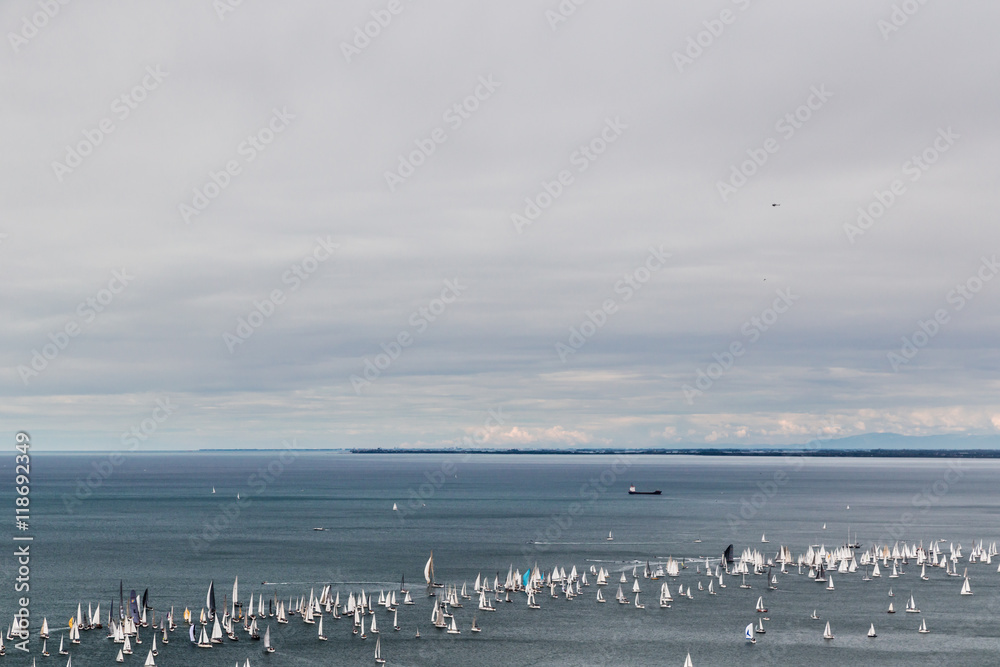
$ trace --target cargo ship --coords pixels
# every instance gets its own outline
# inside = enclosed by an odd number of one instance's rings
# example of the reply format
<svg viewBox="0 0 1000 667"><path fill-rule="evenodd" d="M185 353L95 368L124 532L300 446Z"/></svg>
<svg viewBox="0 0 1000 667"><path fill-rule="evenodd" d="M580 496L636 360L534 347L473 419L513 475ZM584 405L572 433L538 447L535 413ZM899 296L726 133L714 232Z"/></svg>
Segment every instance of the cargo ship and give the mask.
<svg viewBox="0 0 1000 667"><path fill-rule="evenodd" d="M628 495L661 495L661 490L649 491L637 491L635 486L633 483L629 488Z"/></svg>

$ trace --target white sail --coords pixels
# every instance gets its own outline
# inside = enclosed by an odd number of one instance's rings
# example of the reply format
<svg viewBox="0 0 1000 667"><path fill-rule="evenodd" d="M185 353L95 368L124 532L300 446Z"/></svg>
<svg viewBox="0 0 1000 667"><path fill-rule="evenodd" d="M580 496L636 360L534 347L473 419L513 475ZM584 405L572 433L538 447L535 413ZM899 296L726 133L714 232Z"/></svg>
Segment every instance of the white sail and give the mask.
<svg viewBox="0 0 1000 667"><path fill-rule="evenodd" d="M745 639L752 641L754 640L754 625L755 624L751 623L746 626L745 633Z"/></svg>
<svg viewBox="0 0 1000 667"><path fill-rule="evenodd" d="M827 621L823 635L824 639L833 639L834 635L832 633L829 621Z"/></svg>
<svg viewBox="0 0 1000 667"><path fill-rule="evenodd" d="M692 659L690 653L688 653L685 660L684 665L683 667L694 667Z"/></svg>
<svg viewBox="0 0 1000 667"><path fill-rule="evenodd" d="M429 559L425 565L424 572L425 580L428 585L432 584L433 572L433 552L431 552Z"/></svg>
<svg viewBox="0 0 1000 667"><path fill-rule="evenodd" d="M155 662L154 657L151 650L150 650L144 663L144 667L155 667Z"/></svg>

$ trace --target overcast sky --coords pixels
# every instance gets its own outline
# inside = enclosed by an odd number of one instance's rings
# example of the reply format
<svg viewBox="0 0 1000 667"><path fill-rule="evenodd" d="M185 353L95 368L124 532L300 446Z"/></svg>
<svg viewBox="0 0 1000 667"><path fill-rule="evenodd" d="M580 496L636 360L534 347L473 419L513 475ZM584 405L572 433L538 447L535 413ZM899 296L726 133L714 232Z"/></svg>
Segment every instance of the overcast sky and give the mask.
<svg viewBox="0 0 1000 667"><path fill-rule="evenodd" d="M878 432L988 435L1000 432L1000 284L997 176L1000 6L982 3L798 2L584 2L544 0L504 3L390 0L351 3L158 0L144 3L50 3L13 0L0 7L4 44L0 257L4 428L30 431L38 449L276 447L291 437L301 447L452 445L473 434L487 446L664 446L682 443L800 443L814 437Z"/></svg>

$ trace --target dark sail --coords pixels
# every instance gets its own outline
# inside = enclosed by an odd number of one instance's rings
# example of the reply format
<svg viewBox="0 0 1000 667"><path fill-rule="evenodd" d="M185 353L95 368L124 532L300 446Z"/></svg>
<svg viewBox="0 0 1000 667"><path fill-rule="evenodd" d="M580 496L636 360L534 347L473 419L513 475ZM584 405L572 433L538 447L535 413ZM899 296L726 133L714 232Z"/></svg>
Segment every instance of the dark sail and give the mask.
<svg viewBox="0 0 1000 667"><path fill-rule="evenodd" d="M734 546L731 543L724 552L723 557L725 564L731 564L734 562L733 551Z"/></svg>
<svg viewBox="0 0 1000 667"><path fill-rule="evenodd" d="M122 621L125 617L125 610L123 592L123 582L124 581L120 580L120 585L119 608L119 616Z"/></svg>
<svg viewBox="0 0 1000 667"><path fill-rule="evenodd" d="M210 584L208 591L206 603L209 609L209 618L214 619L216 610L214 590L214 579Z"/></svg>
<svg viewBox="0 0 1000 667"><path fill-rule="evenodd" d="M138 623L140 618L137 595L135 589L130 590L129 607L129 612L133 620Z"/></svg>
<svg viewBox="0 0 1000 667"><path fill-rule="evenodd" d="M148 603L148 589L149 588L145 589L142 598L142 608L145 609L151 609L151 608Z"/></svg>

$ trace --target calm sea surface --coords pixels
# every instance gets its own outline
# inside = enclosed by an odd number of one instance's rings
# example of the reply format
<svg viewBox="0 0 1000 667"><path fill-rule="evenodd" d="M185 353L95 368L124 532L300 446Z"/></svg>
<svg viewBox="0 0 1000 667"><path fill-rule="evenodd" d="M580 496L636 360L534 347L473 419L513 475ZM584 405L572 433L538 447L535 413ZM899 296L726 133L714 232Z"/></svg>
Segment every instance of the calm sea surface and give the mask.
<svg viewBox="0 0 1000 667"><path fill-rule="evenodd" d="M104 455L56 455L32 454L30 530L15 531L13 483L0 490L10 510L9 535L32 535L30 569L31 655L23 654L7 640L7 664L64 665L55 651L77 604L101 604L103 621L123 579L126 592L147 590L158 620L168 609L200 611L213 579L220 608L237 575L244 603L252 592L289 601L331 583L345 603L348 592L398 589L403 575L417 604L399 607L400 632L392 631L390 614L376 612L388 665L678 665L689 651L695 665L1000 665L1000 576L996 564L967 564L972 541L1000 542L1000 462L925 460L484 455L364 455L292 452L163 455L131 454L122 462ZM768 591L764 576L748 576L752 589L740 589L736 576L715 597L697 589L706 556L717 560L727 545L760 549L769 559L785 544L796 558L812 544L839 548L849 533L863 544L946 540L964 547L959 571L968 568L974 596L959 596L962 580L933 567L925 583L912 561L898 579L834 574L834 592L800 574L779 575L779 590ZM328 642L316 641L316 628L295 615L286 626L270 622L276 653L268 656L239 629L240 641L205 650L191 645L182 624L155 660L162 667L221 665L373 665L375 641L353 638L348 620L324 620ZM423 566L433 549L437 581L471 586L477 575L505 578L508 570L606 567L613 575L604 604L596 604L595 576L577 599L552 599L544 588L538 610L529 610L521 593L492 613L477 612L475 597L455 613L462 635L435 630L422 581ZM657 607L659 582L638 577L645 610L613 602L619 575L625 570L631 592L633 566L672 558L689 561L678 578L666 578L676 599L677 584L694 587L693 600L675 599L670 610ZM106 639L106 630L92 630L71 648L73 666L112 665L119 646ZM0 565L4 589L0 613L8 626L15 610L13 541ZM771 619L755 647L742 640L760 594ZM127 664L142 665L153 634L147 628ZM53 631L45 659L36 633L44 615ZM921 614L885 613L891 600L900 611L912 592ZM627 496L632 481L641 489L663 489L660 496ZM822 640L824 621L830 621L836 639ZM1 466L13 480L13 453ZM474 613L483 632L469 633ZM931 634L915 632L925 618ZM870 622L879 638L865 638Z"/></svg>

